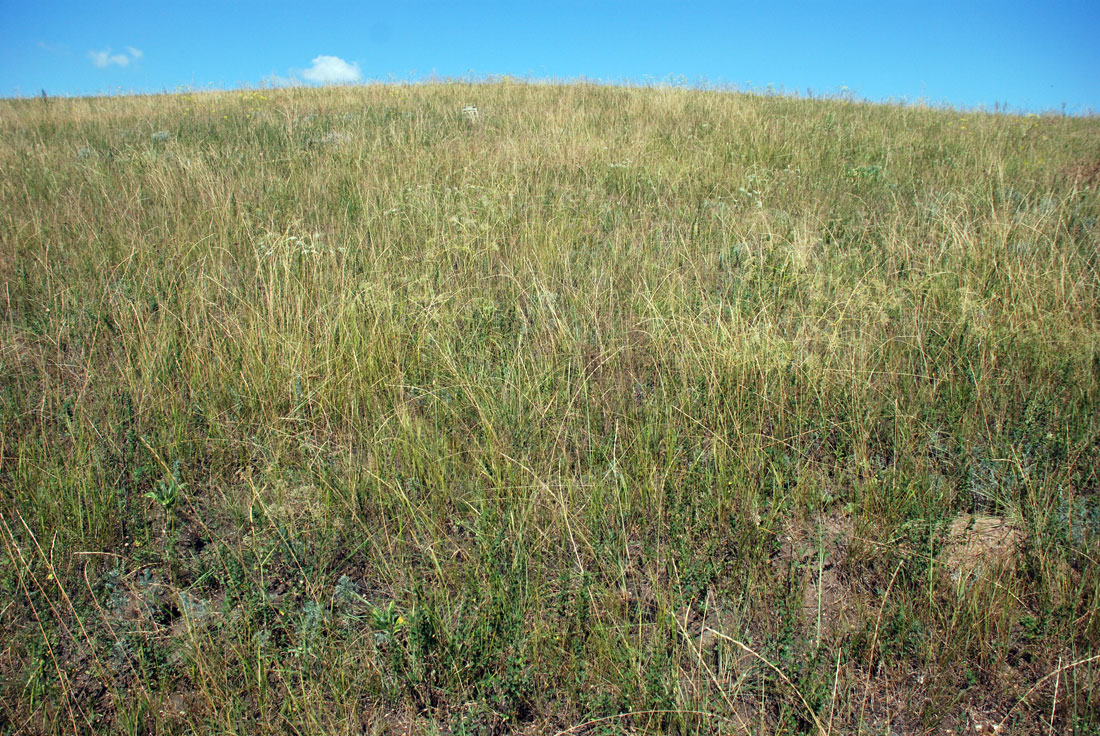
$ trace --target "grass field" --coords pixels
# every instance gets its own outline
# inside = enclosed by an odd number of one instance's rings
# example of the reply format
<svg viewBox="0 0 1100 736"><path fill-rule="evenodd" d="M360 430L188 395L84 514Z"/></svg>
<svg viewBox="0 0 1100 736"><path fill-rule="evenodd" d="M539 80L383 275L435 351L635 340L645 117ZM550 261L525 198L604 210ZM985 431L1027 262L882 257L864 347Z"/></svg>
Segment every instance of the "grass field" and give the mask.
<svg viewBox="0 0 1100 736"><path fill-rule="evenodd" d="M272 90L0 103L0 733L237 734L733 734L1100 733L1100 119L978 113L667 88L503 83Z"/></svg>

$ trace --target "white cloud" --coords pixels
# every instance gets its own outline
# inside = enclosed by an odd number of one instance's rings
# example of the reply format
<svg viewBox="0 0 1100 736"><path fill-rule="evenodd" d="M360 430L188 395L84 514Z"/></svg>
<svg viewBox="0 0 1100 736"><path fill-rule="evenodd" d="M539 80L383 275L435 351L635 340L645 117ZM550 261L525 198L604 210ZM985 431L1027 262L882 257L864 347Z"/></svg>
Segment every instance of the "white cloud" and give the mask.
<svg viewBox="0 0 1100 736"><path fill-rule="evenodd" d="M103 68L113 65L124 67L128 66L132 61L136 61L142 58L143 52L133 47L127 47L129 54L124 53L112 54L110 48L100 51L89 51L88 56L96 67Z"/></svg>
<svg viewBox="0 0 1100 736"><path fill-rule="evenodd" d="M350 64L339 57L322 55L312 59L312 66L302 72L302 77L309 81L322 84L349 83L360 81L362 78L358 63Z"/></svg>

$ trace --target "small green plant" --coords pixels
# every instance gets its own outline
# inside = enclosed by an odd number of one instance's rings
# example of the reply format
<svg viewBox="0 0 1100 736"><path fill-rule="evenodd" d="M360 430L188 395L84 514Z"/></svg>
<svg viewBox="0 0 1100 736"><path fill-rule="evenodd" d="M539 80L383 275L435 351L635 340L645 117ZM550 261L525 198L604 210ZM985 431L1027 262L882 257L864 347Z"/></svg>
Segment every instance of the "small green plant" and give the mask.
<svg viewBox="0 0 1100 736"><path fill-rule="evenodd" d="M174 460L172 467L171 475L167 481L158 481L153 490L146 493L144 497L155 501L162 509L165 515L165 529L167 530L175 524L175 511L181 496L183 485L180 474L180 467L179 460Z"/></svg>
<svg viewBox="0 0 1100 736"><path fill-rule="evenodd" d="M403 615L399 613L395 601L390 601L386 606L372 608L370 614L371 625L375 632L386 640L394 640L400 632L407 628L406 620Z"/></svg>

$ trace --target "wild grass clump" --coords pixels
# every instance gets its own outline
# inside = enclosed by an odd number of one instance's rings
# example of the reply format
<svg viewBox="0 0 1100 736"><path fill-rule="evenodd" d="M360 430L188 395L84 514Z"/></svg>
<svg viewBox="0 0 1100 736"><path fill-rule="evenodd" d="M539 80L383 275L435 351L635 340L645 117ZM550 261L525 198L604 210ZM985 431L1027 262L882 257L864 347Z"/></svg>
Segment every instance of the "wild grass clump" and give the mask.
<svg viewBox="0 0 1100 736"><path fill-rule="evenodd" d="M1099 129L1095 119L996 115L672 89L521 85L505 82L0 102L0 591L0 719L11 733L883 733L1005 728L1014 733L1096 733L1100 717L1100 266Z"/></svg>

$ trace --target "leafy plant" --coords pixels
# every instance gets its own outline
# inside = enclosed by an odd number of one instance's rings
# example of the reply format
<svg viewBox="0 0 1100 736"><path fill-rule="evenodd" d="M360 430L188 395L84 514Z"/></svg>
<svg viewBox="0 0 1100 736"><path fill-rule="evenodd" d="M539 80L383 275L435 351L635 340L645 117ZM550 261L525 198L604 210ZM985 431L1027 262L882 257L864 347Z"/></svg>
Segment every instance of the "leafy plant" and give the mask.
<svg viewBox="0 0 1100 736"><path fill-rule="evenodd" d="M168 480L157 481L153 490L146 493L144 497L155 501L162 509L165 515L165 523L166 529L175 522L175 511L181 497L183 486L180 474L180 465L179 460L175 460L172 465L171 475Z"/></svg>

